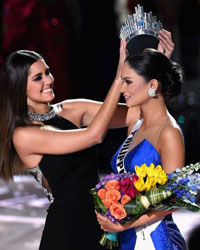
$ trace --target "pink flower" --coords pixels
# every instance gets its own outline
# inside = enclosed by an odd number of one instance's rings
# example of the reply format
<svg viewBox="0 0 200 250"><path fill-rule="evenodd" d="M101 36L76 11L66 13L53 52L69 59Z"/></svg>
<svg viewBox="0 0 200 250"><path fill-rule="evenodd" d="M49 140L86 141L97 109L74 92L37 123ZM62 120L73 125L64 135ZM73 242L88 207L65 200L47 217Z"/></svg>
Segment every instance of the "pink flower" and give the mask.
<svg viewBox="0 0 200 250"><path fill-rule="evenodd" d="M131 178L133 179L126 178L119 182L120 190L125 194L131 197L132 198L133 198L136 196L134 195L139 193L139 191L135 188L134 183L134 182L138 180L138 176L136 175L135 175Z"/></svg>

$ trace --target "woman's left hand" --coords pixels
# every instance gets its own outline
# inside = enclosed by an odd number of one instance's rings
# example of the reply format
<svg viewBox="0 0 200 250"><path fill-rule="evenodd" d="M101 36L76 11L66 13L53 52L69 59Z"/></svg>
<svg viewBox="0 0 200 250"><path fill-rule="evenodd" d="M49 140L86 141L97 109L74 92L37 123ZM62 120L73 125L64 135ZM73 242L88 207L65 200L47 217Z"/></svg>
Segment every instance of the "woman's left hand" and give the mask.
<svg viewBox="0 0 200 250"><path fill-rule="evenodd" d="M160 31L158 37L159 38L159 42L157 50L161 52L167 56L169 58L170 58L172 53L174 49L174 44L172 40L171 32L168 31L164 29L163 29L161 30Z"/></svg>
<svg viewBox="0 0 200 250"><path fill-rule="evenodd" d="M99 213L96 212L97 219L101 227L101 229L105 231L106 232L120 232L125 230L126 228L118 222L114 223L111 222L107 217L103 216Z"/></svg>

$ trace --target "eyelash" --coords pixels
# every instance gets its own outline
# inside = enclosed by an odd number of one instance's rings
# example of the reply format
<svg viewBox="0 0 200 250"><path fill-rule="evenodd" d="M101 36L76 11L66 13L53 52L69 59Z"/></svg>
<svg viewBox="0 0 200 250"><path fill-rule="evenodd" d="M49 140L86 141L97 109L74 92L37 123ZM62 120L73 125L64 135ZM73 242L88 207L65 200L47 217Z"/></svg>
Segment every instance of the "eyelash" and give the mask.
<svg viewBox="0 0 200 250"><path fill-rule="evenodd" d="M125 81L127 85L133 84L132 83L132 82L128 80Z"/></svg>
<svg viewBox="0 0 200 250"><path fill-rule="evenodd" d="M42 80L42 76L37 76L34 80L34 81L38 81ZM50 69L46 69L45 74L46 76L50 75Z"/></svg>
<svg viewBox="0 0 200 250"><path fill-rule="evenodd" d="M39 81L43 79L41 78L43 77L39 76L35 78L34 81Z"/></svg>

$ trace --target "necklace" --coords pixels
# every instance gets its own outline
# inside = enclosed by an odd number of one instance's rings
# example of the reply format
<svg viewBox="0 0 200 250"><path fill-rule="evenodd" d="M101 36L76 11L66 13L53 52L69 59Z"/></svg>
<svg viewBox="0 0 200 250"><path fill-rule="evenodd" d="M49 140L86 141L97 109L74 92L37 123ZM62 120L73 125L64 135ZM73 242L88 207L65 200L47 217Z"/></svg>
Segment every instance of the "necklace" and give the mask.
<svg viewBox="0 0 200 250"><path fill-rule="evenodd" d="M38 121L40 122L49 120L55 117L56 116L56 112L53 107L49 112L45 113L38 113L28 112L29 119L32 121Z"/></svg>

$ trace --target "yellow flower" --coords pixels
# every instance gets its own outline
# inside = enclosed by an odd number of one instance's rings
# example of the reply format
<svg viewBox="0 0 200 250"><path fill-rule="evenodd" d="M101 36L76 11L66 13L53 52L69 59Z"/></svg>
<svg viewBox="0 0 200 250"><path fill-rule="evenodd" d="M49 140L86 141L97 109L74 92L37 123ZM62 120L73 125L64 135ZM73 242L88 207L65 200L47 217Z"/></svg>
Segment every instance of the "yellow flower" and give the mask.
<svg viewBox="0 0 200 250"><path fill-rule="evenodd" d="M156 168L157 171L163 170L161 166L162 165L157 165Z"/></svg>
<svg viewBox="0 0 200 250"><path fill-rule="evenodd" d="M160 185L164 185L167 181L167 176L165 172L163 171L165 170L163 170L159 172L159 177L158 175L157 181Z"/></svg>
<svg viewBox="0 0 200 250"><path fill-rule="evenodd" d="M150 182L146 181L145 184L145 191L149 191L151 188L152 187Z"/></svg>
<svg viewBox="0 0 200 250"><path fill-rule="evenodd" d="M164 185L165 184L167 180L167 176L165 172L159 164L158 167L157 165L154 172L154 176L156 181L157 182L161 185Z"/></svg>
<svg viewBox="0 0 200 250"><path fill-rule="evenodd" d="M147 173L148 166L147 168L146 164L144 164L140 166L140 167L136 165L135 168L136 173L138 177L142 177L142 178L146 177Z"/></svg>
<svg viewBox="0 0 200 250"><path fill-rule="evenodd" d="M163 185L167 182L167 176L165 172L162 168L161 165L157 165L155 168L155 166L152 162L149 166L148 168L146 164L144 164L140 166L135 166L135 170L137 175L139 178L134 184L136 188L139 192L145 191L149 191L151 188L156 186L156 183L160 183L158 184Z"/></svg>
<svg viewBox="0 0 200 250"><path fill-rule="evenodd" d="M161 169L159 164L157 167L156 165L156 168L154 170L154 175L155 179L157 179L159 175L160 171L162 171L162 167Z"/></svg>
<svg viewBox="0 0 200 250"><path fill-rule="evenodd" d="M157 182L156 181L154 177L147 177L145 184L145 190L148 191L153 187L155 186Z"/></svg>
<svg viewBox="0 0 200 250"><path fill-rule="evenodd" d="M144 179L142 177L138 177L140 178L136 181L134 183L135 188L140 192L144 191L145 190L145 186Z"/></svg>
<svg viewBox="0 0 200 250"><path fill-rule="evenodd" d="M153 177L154 175L155 166L152 162L149 167L147 169L147 174L149 177Z"/></svg>

